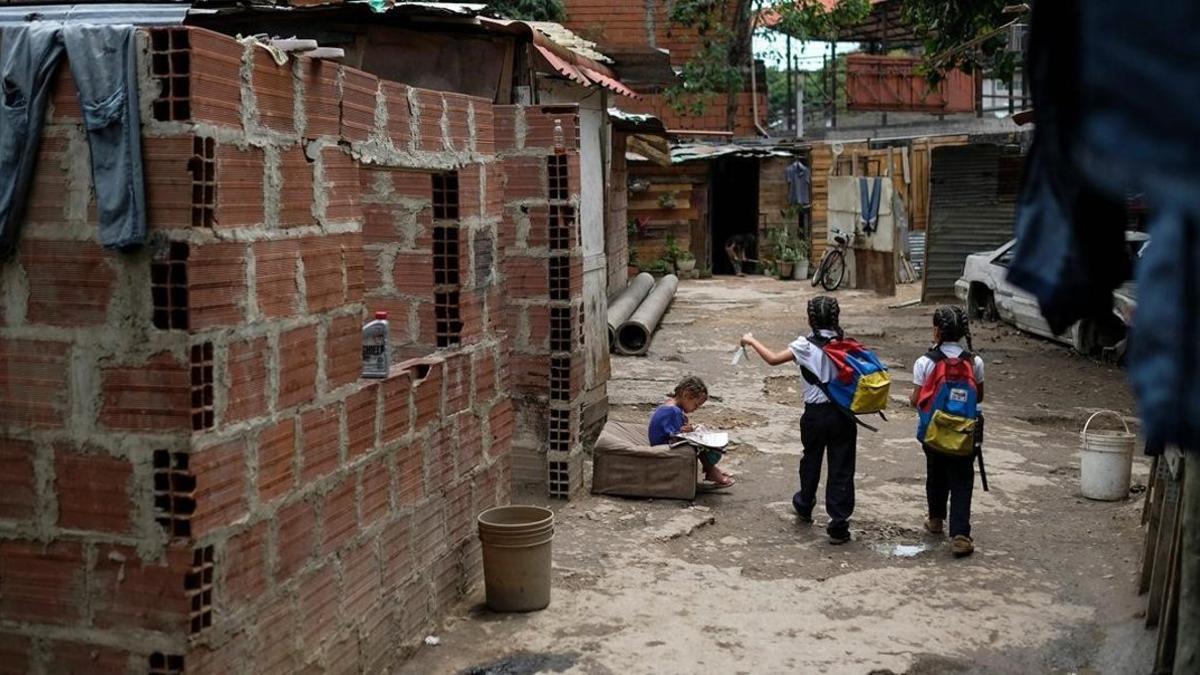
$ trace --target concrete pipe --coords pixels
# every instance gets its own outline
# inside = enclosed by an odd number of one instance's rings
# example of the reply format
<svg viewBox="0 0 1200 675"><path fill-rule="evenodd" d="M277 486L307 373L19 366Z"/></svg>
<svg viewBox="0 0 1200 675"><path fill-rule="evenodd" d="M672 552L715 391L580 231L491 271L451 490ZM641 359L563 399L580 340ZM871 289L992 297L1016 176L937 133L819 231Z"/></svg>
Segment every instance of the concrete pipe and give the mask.
<svg viewBox="0 0 1200 675"><path fill-rule="evenodd" d="M630 318L621 325L617 333L617 347L619 352L626 355L643 355L648 351L653 333L672 301L678 285L678 278L674 275L667 275L661 279Z"/></svg>
<svg viewBox="0 0 1200 675"><path fill-rule="evenodd" d="M631 316L654 286L653 276L648 273L642 272L629 282L627 286L614 301L609 304L607 311L608 332L610 349L616 349L618 328Z"/></svg>

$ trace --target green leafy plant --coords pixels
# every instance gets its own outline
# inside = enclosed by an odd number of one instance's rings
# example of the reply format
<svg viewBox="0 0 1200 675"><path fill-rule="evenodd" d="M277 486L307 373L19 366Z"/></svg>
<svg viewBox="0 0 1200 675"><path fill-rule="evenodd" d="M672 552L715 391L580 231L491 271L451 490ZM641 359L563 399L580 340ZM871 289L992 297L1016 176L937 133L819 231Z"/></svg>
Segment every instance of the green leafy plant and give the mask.
<svg viewBox="0 0 1200 675"><path fill-rule="evenodd" d="M785 262L795 262L800 258L799 253L796 248L786 246L780 248L777 255L777 260Z"/></svg>
<svg viewBox="0 0 1200 675"><path fill-rule="evenodd" d="M671 263L664 259L659 259L641 267L641 270L653 274L667 274L671 269Z"/></svg>
<svg viewBox="0 0 1200 675"><path fill-rule="evenodd" d="M923 41L924 55L921 71L929 84L934 86L951 70L960 68L967 71L989 70L999 79L1007 79L1015 72L1018 54L1007 51L1008 33L1001 28L1019 15L1004 12L1005 7L1014 4L1006 0L974 0L967 2L956 0L906 0L901 3L901 17Z"/></svg>
<svg viewBox="0 0 1200 675"><path fill-rule="evenodd" d="M673 263L681 258L680 257L684 252L678 244L675 235L669 232L666 236L666 246L665 251L662 257L666 262Z"/></svg>
<svg viewBox="0 0 1200 675"><path fill-rule="evenodd" d="M561 22L567 17L562 0L494 0L486 6L485 13L492 16L503 18L527 21L544 21Z"/></svg>
<svg viewBox="0 0 1200 675"><path fill-rule="evenodd" d="M638 253L636 248L630 247L628 250L628 260L627 265L633 267L638 267Z"/></svg>
<svg viewBox="0 0 1200 675"><path fill-rule="evenodd" d="M689 250L682 250L675 258L676 262L685 262L695 260L694 254Z"/></svg>
<svg viewBox="0 0 1200 675"><path fill-rule="evenodd" d="M664 209L674 209L677 205L677 198L678 194L674 191L670 191L659 196L658 201L659 206Z"/></svg>

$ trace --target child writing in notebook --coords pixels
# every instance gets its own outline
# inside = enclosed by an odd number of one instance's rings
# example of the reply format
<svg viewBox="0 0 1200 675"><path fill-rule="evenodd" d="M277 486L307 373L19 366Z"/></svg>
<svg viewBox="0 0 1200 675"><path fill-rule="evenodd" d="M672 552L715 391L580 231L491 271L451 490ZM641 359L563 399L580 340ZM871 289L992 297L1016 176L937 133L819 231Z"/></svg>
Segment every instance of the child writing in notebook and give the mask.
<svg viewBox="0 0 1200 675"><path fill-rule="evenodd" d="M650 445L661 445L669 443L673 435L693 431L694 427L689 423L688 416L708 400L708 389L700 377L688 376L677 385L672 395L652 413L648 433ZM713 483L715 488L726 488L734 485L734 480L715 466L722 456L719 451L705 449L699 453L698 458L704 470L705 478Z"/></svg>

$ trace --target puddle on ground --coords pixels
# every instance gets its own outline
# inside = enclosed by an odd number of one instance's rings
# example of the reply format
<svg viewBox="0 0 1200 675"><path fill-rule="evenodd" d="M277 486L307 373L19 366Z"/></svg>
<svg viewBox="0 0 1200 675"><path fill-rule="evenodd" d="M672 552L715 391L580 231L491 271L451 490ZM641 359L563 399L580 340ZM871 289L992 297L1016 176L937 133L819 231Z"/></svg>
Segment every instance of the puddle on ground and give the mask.
<svg viewBox="0 0 1200 675"><path fill-rule="evenodd" d="M578 654L573 652L561 654L531 653L518 653L491 663L462 670L458 675L531 675L550 672L561 673L574 666L578 658Z"/></svg>
<svg viewBox="0 0 1200 675"><path fill-rule="evenodd" d="M932 549L929 544L898 544L874 543L869 545L870 548L878 552L891 557L908 558L912 558Z"/></svg>

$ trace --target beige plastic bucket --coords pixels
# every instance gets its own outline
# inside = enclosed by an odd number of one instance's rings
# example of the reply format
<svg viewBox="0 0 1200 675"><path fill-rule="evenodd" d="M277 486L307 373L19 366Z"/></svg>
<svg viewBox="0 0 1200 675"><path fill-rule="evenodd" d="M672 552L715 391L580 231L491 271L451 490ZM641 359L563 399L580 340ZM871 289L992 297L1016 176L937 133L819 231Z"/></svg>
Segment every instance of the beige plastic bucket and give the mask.
<svg viewBox="0 0 1200 675"><path fill-rule="evenodd" d="M1083 496L1092 500L1114 501L1126 498L1130 488L1132 462L1136 437L1129 429L1122 416L1112 411L1098 411L1089 417L1081 434L1080 484ZM1101 430L1089 430L1090 425L1097 416L1102 414L1111 415L1121 421L1125 431Z"/></svg>
<svg viewBox="0 0 1200 675"><path fill-rule="evenodd" d="M550 599L551 565L551 549L554 530L554 513L548 509L532 506L500 506L485 511L478 516L478 532L482 547L487 607L498 612L525 612L543 609L548 606Z"/></svg>

